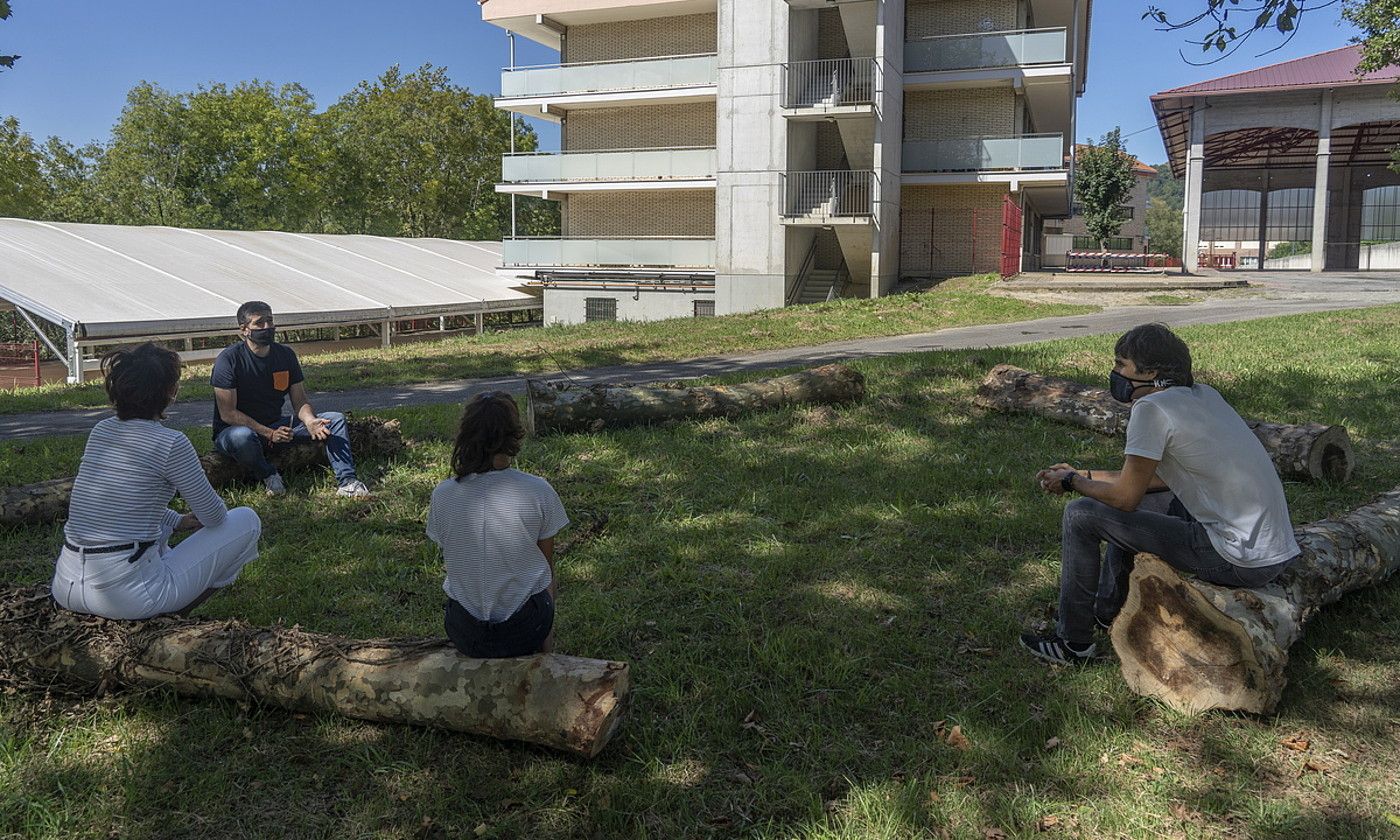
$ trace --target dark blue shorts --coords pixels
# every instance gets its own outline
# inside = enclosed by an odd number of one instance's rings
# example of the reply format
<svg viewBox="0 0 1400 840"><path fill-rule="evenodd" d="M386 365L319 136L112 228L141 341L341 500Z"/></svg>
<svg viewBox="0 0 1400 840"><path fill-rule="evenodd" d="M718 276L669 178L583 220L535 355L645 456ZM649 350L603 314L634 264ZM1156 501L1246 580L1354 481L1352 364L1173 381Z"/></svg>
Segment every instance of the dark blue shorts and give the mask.
<svg viewBox="0 0 1400 840"><path fill-rule="evenodd" d="M447 635L457 649L466 656L477 658L505 658L531 655L539 652L551 631L555 612L553 600L547 589L534 594L509 618L500 622L483 621L474 617L453 599L448 598L445 607L445 627Z"/></svg>

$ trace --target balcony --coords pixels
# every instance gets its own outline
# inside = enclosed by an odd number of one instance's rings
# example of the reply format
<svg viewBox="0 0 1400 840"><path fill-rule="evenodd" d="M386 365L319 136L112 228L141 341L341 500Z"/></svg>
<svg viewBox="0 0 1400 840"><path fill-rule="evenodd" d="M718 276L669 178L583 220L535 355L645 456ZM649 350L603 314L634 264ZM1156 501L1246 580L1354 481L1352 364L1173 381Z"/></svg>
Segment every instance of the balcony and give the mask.
<svg viewBox="0 0 1400 840"><path fill-rule="evenodd" d="M938 36L905 43L904 74L969 70L979 70L1048 65L1064 65L1067 61L1067 30L1056 28Z"/></svg>
<svg viewBox="0 0 1400 840"><path fill-rule="evenodd" d="M849 58L845 59L826 59L795 62L783 65L784 71L783 107L785 115L824 118L844 114L873 115L878 67L873 58Z"/></svg>
<svg viewBox="0 0 1400 840"><path fill-rule="evenodd" d="M792 172L783 174L784 196L784 207L782 218L783 224L813 224L820 225L869 223L873 216L874 171L831 170L826 171Z"/></svg>
<svg viewBox="0 0 1400 840"><path fill-rule="evenodd" d="M714 238L684 237L668 238L646 237L620 238L589 238L557 237L505 239L502 249L503 264L508 267L555 268L617 268L628 269L661 268L713 269L715 262L715 242Z"/></svg>
<svg viewBox="0 0 1400 840"><path fill-rule="evenodd" d="M1062 134L1040 134L1015 137L983 137L904 141L902 169L907 183L975 183L984 182L1067 183L1068 176L1064 138Z"/></svg>
<svg viewBox="0 0 1400 840"><path fill-rule="evenodd" d="M716 169L716 153L713 147L589 151L554 153L527 153L502 156L502 184L497 187L497 192L516 193L572 192L626 189L692 189L713 187Z"/></svg>
<svg viewBox="0 0 1400 840"><path fill-rule="evenodd" d="M590 62L510 68L502 70L501 93L495 103L499 107L537 117L558 119L558 111L579 107L597 107L643 101L652 104L674 102L714 100L718 74L717 57L713 54L660 57L610 62Z"/></svg>

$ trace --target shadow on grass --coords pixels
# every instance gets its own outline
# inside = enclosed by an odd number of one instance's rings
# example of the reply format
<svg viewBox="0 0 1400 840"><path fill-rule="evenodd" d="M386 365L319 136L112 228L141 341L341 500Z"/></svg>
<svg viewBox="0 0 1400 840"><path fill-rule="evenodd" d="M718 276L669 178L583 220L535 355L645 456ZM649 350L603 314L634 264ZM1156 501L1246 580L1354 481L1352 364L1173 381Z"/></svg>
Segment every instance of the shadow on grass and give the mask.
<svg viewBox="0 0 1400 840"><path fill-rule="evenodd" d="M1332 657L1318 658L1311 632L1289 669L1292 687L1276 720L1216 715L1186 722L1127 692L1110 663L1081 670L1044 669L1015 649L1015 633L1046 618L1054 596L1060 504L1033 491L1033 469L1056 460L1105 464L1121 456L1121 442L1030 418L984 415L969 403L976 381L997 361L1037 367L1038 352L999 351L865 362L872 389L867 403L830 413L798 408L744 419L530 441L521 466L550 478L572 512L607 512L608 528L560 560L559 644L573 654L630 660L634 668L634 704L615 744L590 765L535 749L464 736L158 696L120 701L87 724L37 723L78 743L52 750L41 738L17 751L19 798L68 812L67 821L34 835L64 836L114 824L127 836L773 836L976 836L989 827L1028 836L1047 820L1090 836L1250 832L1256 836L1299 836L1328 822L1379 835L1379 808L1335 788L1383 789L1344 767L1329 781L1291 776L1278 728L1302 727L1336 744L1395 736L1393 686L1354 685L1339 719ZM420 444L398 463L364 465L381 498L367 505L332 499L327 475L298 478L284 499L262 500L251 487L233 493L265 516L265 550L238 585L201 611L358 636L440 634L441 562L421 535L428 494L443 472L454 406L403 413ZM1393 592L1376 590L1340 605L1314 629L1348 658L1347 675L1393 665L1395 619L1361 620L1400 605ZM1307 488L1287 488L1307 508L1356 504L1397 476L1378 467L1355 484L1310 499ZM1236 384L1244 413L1268 405L1281 376L1252 375ZM0 542L5 559L57 538L34 528ZM79 735L119 736L121 748L98 751ZM1362 388L1365 371L1317 387ZM11 805L0 828L26 833ZM1396 437L1395 419L1374 418L1376 430ZM1299 373L1289 387L1310 387Z"/></svg>

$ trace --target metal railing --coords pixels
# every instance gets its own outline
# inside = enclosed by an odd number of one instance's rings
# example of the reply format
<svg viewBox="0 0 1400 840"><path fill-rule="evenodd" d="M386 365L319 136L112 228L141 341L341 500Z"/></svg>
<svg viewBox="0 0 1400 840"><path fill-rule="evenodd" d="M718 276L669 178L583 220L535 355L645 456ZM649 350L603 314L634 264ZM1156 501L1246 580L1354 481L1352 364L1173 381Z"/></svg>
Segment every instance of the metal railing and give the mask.
<svg viewBox="0 0 1400 840"><path fill-rule="evenodd" d="M936 36L907 42L905 46L904 73L910 73L971 69L981 69L1063 63L1067 61L1067 31L1063 28L1052 28Z"/></svg>
<svg viewBox="0 0 1400 840"><path fill-rule="evenodd" d="M815 262L818 240L814 235L812 241L804 256L803 260L794 276L793 282L785 292L785 305L791 306L797 302L800 298L807 279Z"/></svg>
<svg viewBox="0 0 1400 840"><path fill-rule="evenodd" d="M1067 169L1062 134L1038 134L1015 137L981 137L906 141L903 145L903 172L1014 171Z"/></svg>
<svg viewBox="0 0 1400 840"><path fill-rule="evenodd" d="M700 54L615 61L589 62L507 68L501 72L501 98L508 98L571 93L589 93L659 89L713 85L717 83L717 56L713 54Z"/></svg>
<svg viewBox="0 0 1400 840"><path fill-rule="evenodd" d="M713 237L548 237L505 239L502 248L502 262L506 266L633 267L679 267L712 268L715 262L715 241Z"/></svg>
<svg viewBox="0 0 1400 840"><path fill-rule="evenodd" d="M693 180L714 179L716 171L716 153L714 147L688 147L682 148L517 153L502 156L502 180L507 183L549 183L581 181Z"/></svg>
<svg viewBox="0 0 1400 840"><path fill-rule="evenodd" d="M783 174L784 192L784 218L805 219L816 221L837 218L870 217L873 213L873 171L830 170L826 171L792 172Z"/></svg>
<svg viewBox="0 0 1400 840"><path fill-rule="evenodd" d="M842 106L870 105L874 103L878 65L873 58L847 58L803 61L784 64L784 86L783 107L788 108L832 108Z"/></svg>

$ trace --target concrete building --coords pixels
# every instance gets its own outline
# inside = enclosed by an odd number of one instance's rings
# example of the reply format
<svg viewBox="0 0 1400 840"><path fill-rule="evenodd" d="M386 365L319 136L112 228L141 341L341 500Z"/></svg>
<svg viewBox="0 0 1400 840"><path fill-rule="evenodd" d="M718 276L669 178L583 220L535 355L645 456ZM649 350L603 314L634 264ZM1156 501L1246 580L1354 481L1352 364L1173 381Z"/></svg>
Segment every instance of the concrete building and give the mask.
<svg viewBox="0 0 1400 840"><path fill-rule="evenodd" d="M1400 143L1400 104L1390 94L1400 75L1400 68L1390 67L1360 78L1355 74L1361 48L1351 46L1159 93L1151 98L1175 176L1186 178L1182 260L1185 267L1333 270L1400 269L1400 175L1390 170L1392 152Z"/></svg>
<svg viewBox="0 0 1400 840"><path fill-rule="evenodd" d="M1148 247L1146 218L1149 202L1148 185L1158 174L1154 168L1134 158L1133 167L1136 178L1133 190L1127 202L1121 206L1125 221L1118 235L1108 243L1110 251L1144 252ZM1066 252L1074 250L1099 250L1099 243L1089 240L1087 225L1080 212L1079 205L1074 203L1069 218L1061 220L1047 220L1044 227L1045 233L1041 264L1045 268L1058 268L1066 265ZM1076 155L1084 146L1076 146Z"/></svg>
<svg viewBox="0 0 1400 840"><path fill-rule="evenodd" d="M741 312L844 296L881 296L903 278L952 276L978 271L1014 271L1038 263L1043 219L1068 215L1075 113L1086 70L1091 0L480 0L484 20L560 51L559 65L506 68L497 107L561 124L561 153L506 156L499 191L540 196L561 202L564 235L553 239L512 239L503 244L504 269L531 272L545 291L546 322L680 317Z"/></svg>

